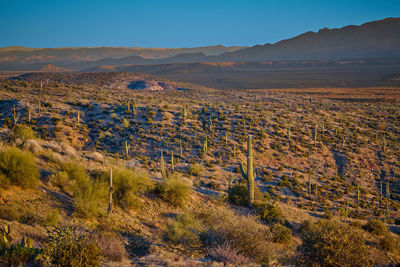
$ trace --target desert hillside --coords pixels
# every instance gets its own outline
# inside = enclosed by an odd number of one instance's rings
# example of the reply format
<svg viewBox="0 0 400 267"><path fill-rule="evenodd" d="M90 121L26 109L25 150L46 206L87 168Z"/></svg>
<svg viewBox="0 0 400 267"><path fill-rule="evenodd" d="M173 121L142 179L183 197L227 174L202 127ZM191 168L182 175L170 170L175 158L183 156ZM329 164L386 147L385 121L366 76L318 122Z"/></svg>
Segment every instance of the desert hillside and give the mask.
<svg viewBox="0 0 400 267"><path fill-rule="evenodd" d="M1 265L14 266L19 264L83 266L308 266L315 264L322 266L394 266L400 264L399 236L400 232L400 105L400 89L395 87L278 89L272 90L217 90L189 83L175 82L145 74L131 73L47 73L28 74L0 80L0 240Z"/></svg>

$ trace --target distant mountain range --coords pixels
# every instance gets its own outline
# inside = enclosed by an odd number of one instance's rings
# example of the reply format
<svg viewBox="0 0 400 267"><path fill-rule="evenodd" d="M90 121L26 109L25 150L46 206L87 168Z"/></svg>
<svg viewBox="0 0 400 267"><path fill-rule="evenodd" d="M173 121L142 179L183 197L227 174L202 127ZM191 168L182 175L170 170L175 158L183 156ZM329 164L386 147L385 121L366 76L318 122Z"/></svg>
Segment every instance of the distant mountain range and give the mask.
<svg viewBox="0 0 400 267"><path fill-rule="evenodd" d="M80 68L80 63L83 67L96 65L111 62L128 62L131 64L141 63L139 64L155 61L166 58L189 54L200 54L203 56L211 56L246 48L245 46L237 46L227 47L220 45L212 46L189 48L153 48L119 47L78 47L56 48L32 48L17 46L6 47L0 48L0 68L8 67L20 69L26 67L33 69L37 69L47 64L52 64L61 67L65 67L69 65Z"/></svg>
<svg viewBox="0 0 400 267"><path fill-rule="evenodd" d="M237 46L233 47L226 47L221 45L195 48L145 48L123 47L98 47L90 48L86 47L68 48L29 48L16 46L0 48L0 70L39 70L49 64L66 69L83 70L97 68L103 69L108 66L141 65L185 63L216 62L243 62L266 61L299 60L319 60L323 59L330 60L369 58L393 58L400 57L400 18L387 18L387 19L365 23L359 26L348 26L338 29L323 28L317 32L307 32L290 39L280 41L274 44L257 45L252 47Z"/></svg>
<svg viewBox="0 0 400 267"><path fill-rule="evenodd" d="M0 71L11 74L36 71L45 72L132 72L149 74L172 80L199 84L205 86L226 89L255 88L302 87L316 86L320 87L347 87L388 85L393 86L400 86L399 78L400 72L400 18L388 18L383 20L370 22L357 26L348 26L338 29L323 28L317 32L307 32L290 39L271 44L258 45L251 47L238 46L226 47L222 45L192 48L136 48L132 47L58 48L29 48L16 46L0 48Z"/></svg>

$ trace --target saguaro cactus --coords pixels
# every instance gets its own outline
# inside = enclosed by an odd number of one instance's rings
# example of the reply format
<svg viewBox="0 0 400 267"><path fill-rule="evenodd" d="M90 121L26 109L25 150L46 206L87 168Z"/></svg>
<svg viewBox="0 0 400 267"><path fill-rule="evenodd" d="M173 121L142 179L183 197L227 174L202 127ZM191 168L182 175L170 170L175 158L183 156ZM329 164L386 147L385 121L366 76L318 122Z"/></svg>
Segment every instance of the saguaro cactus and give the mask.
<svg viewBox="0 0 400 267"><path fill-rule="evenodd" d="M180 139L180 158L183 159L183 150L181 138Z"/></svg>
<svg viewBox="0 0 400 267"><path fill-rule="evenodd" d="M207 142L207 136L205 136L205 140L203 146L203 150L204 154L207 154L208 147Z"/></svg>
<svg viewBox="0 0 400 267"><path fill-rule="evenodd" d="M255 175L253 167L253 163L252 144L252 140L250 135L248 135L247 148L247 169L245 172L244 167L242 162L240 162L240 171L243 177L243 178L247 180L248 187L249 203L249 207L251 208L253 207L254 199L254 181Z"/></svg>
<svg viewBox="0 0 400 267"><path fill-rule="evenodd" d="M166 179L166 174L165 163L163 155L163 151L161 149L161 153L160 166L161 173L163 178Z"/></svg>
<svg viewBox="0 0 400 267"><path fill-rule="evenodd" d="M171 154L171 169L173 172L174 168L174 153L172 149Z"/></svg>
<svg viewBox="0 0 400 267"><path fill-rule="evenodd" d="M112 211L112 198L113 188L112 171L112 166L110 169L109 186L109 204L107 213L110 214Z"/></svg>

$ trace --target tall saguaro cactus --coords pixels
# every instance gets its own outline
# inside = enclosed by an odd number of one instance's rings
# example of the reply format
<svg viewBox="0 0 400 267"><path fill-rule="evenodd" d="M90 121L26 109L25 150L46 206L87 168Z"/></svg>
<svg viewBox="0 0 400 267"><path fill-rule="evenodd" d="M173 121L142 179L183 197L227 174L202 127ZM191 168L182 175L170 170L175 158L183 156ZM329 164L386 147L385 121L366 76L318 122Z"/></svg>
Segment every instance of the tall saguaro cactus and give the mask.
<svg viewBox="0 0 400 267"><path fill-rule="evenodd" d="M240 170L242 175L247 181L248 186L249 202L249 207L251 208L253 207L254 199L254 181L255 175L253 165L252 143L252 140L250 135L248 135L247 148L247 169L245 172L244 167L242 162L240 162Z"/></svg>
<svg viewBox="0 0 400 267"><path fill-rule="evenodd" d="M165 180L167 178L166 175L167 177L166 172L165 163L163 155L163 151L161 149L161 152L160 167L162 176Z"/></svg>
<svg viewBox="0 0 400 267"><path fill-rule="evenodd" d="M109 186L109 204L107 213L110 214L112 211L112 200L113 188L112 171L112 166L110 169Z"/></svg>

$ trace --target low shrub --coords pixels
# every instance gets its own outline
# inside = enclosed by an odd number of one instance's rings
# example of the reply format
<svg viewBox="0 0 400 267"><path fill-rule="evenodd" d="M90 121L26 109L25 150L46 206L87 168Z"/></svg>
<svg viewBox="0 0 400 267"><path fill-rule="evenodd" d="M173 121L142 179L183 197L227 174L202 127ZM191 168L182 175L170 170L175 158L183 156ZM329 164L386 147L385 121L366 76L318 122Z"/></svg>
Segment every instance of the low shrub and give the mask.
<svg viewBox="0 0 400 267"><path fill-rule="evenodd" d="M369 250L362 235L361 230L356 229L346 224L330 220L322 220L304 229L302 236L303 243L298 249L300 253L299 262L305 265L334 266L365 266L370 264L369 254Z"/></svg>
<svg viewBox="0 0 400 267"><path fill-rule="evenodd" d="M90 234L84 231L79 231L77 228L65 227L55 228L48 233L48 237L43 248L44 258L49 264L53 264L57 266L100 266L101 260L101 250L95 239L90 236Z"/></svg>
<svg viewBox="0 0 400 267"><path fill-rule="evenodd" d="M172 174L163 182L159 184L156 188L156 192L160 194L165 200L175 206L182 207L186 205L189 200L191 195L192 189L190 182L181 176L177 174Z"/></svg>
<svg viewBox="0 0 400 267"><path fill-rule="evenodd" d="M97 216L101 214L105 211L105 203L108 195L107 188L104 183L90 180L86 181L82 180L80 182L75 184L73 189L74 203L74 208L77 214L82 217L88 217Z"/></svg>
<svg viewBox="0 0 400 267"><path fill-rule="evenodd" d="M217 245L221 245L227 242L241 254L255 262L267 265L276 257L276 249L272 242L272 235L266 226L261 224L254 218L250 216L238 216L229 210L222 210L220 211L208 211L200 216L203 218L206 229L201 235L202 243L207 247L212 247Z"/></svg>
<svg viewBox="0 0 400 267"><path fill-rule="evenodd" d="M40 249L34 248L30 246L25 245L21 243L22 244L13 244L9 246L0 246L0 266L29 266L28 263L33 263L35 260L36 256L40 254Z"/></svg>
<svg viewBox="0 0 400 267"><path fill-rule="evenodd" d="M2 174L1 182L3 186L7 187L9 185L16 185L20 186L24 188L37 186L39 182L39 171L33 156L30 152L24 152L16 148L7 148L0 151L0 174Z"/></svg>
<svg viewBox="0 0 400 267"><path fill-rule="evenodd" d="M146 173L142 171L133 171L129 169L120 168L116 168L113 172L113 202L122 208L137 208L141 205L138 196L150 190L153 186L153 184ZM107 183L109 178L109 171L106 177Z"/></svg>
<svg viewBox="0 0 400 267"><path fill-rule="evenodd" d="M270 204L265 204L260 208L259 212L261 219L265 221L268 224L273 225L278 223L280 224L284 224L285 220L285 218L281 210L277 206Z"/></svg>
<svg viewBox="0 0 400 267"><path fill-rule="evenodd" d="M280 224L274 224L272 227L273 241L279 243L286 244L286 245L291 243L292 239L292 231L288 228Z"/></svg>
<svg viewBox="0 0 400 267"><path fill-rule="evenodd" d="M243 182L233 185L228 191L228 196L229 202L235 205L247 206L249 203L249 199L247 185L247 184ZM256 206L260 202L263 197L262 193L261 192L258 188L259 187L255 187L254 198L254 203Z"/></svg>
<svg viewBox="0 0 400 267"><path fill-rule="evenodd" d="M381 250L391 252L395 249L396 245L396 241L394 237L389 233L387 233L380 239L378 247L381 249Z"/></svg>
<svg viewBox="0 0 400 267"><path fill-rule="evenodd" d="M199 248L201 243L198 235L200 228L200 226L193 217L192 215L185 213L178 215L175 221L168 225L167 229L164 234L164 240L168 241L174 244L181 244L188 248L193 249Z"/></svg>
<svg viewBox="0 0 400 267"><path fill-rule="evenodd" d="M70 189L71 185L71 180L70 180L67 172L65 171L60 171L51 175L50 178L51 183L53 184L61 190L63 191L67 191Z"/></svg>
<svg viewBox="0 0 400 267"><path fill-rule="evenodd" d="M14 142L15 141L18 139L24 141L35 138L34 133L31 127L23 125L17 125L13 127L9 134L10 141Z"/></svg>
<svg viewBox="0 0 400 267"><path fill-rule="evenodd" d="M188 170L191 175L198 176L202 175L202 174L204 170L202 165L198 163L192 163L189 167L189 169Z"/></svg>
<svg viewBox="0 0 400 267"><path fill-rule="evenodd" d="M386 234L387 232L387 228L385 224L381 221L376 219L370 219L363 227L363 229L367 231L376 235L382 236Z"/></svg>
<svg viewBox="0 0 400 267"><path fill-rule="evenodd" d="M237 265L247 265L251 263L250 259L241 253L240 253L238 249L231 246L229 242L224 242L226 243L216 245L216 246L211 247L206 250L206 254L214 260L220 262Z"/></svg>
<svg viewBox="0 0 400 267"><path fill-rule="evenodd" d="M95 241L98 245L101 251L102 256L107 259L111 261L121 262L126 257L126 253L125 246L123 240L121 236L113 232L100 232L95 235L94 236Z"/></svg>

